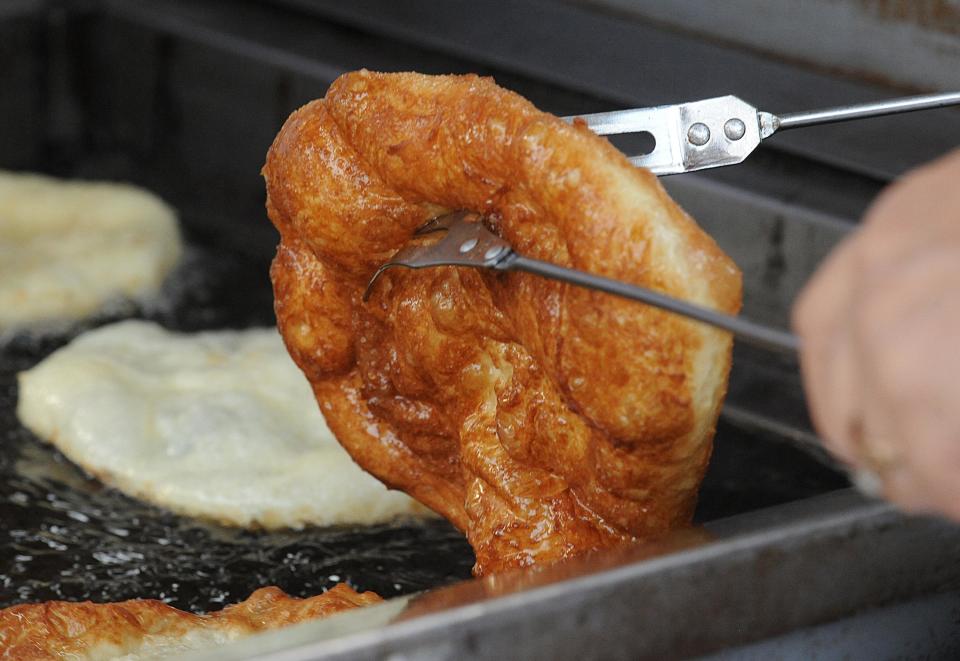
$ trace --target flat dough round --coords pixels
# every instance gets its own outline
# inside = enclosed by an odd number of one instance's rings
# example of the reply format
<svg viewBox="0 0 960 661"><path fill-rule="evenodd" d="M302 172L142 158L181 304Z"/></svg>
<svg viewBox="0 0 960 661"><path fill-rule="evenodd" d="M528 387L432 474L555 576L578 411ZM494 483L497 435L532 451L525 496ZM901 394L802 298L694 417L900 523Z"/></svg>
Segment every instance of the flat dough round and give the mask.
<svg viewBox="0 0 960 661"><path fill-rule="evenodd" d="M128 320L88 332L19 376L20 394L17 413L22 423L86 470L128 494L181 513L239 526L273 528L354 523L368 524L429 511L401 492L391 491L357 466L335 440L317 407L306 379L289 357L275 328L183 334L172 333L151 322Z"/></svg>
<svg viewBox="0 0 960 661"><path fill-rule="evenodd" d="M340 612L382 603L382 599L373 592L358 593L342 582L325 593L305 599L293 598L274 586L258 589L248 599L208 615L197 615L179 610L157 600L139 599L116 603L67 602L59 601L20 605L0 610L0 657L7 659L56 659L89 660L120 659L127 660L179 658L187 653L214 648L249 635L331 616Z"/></svg>
<svg viewBox="0 0 960 661"><path fill-rule="evenodd" d="M144 300L155 293L181 256L182 248L175 212L154 194L133 186L119 183L64 181L44 176L0 171L0 331L45 323L75 320L95 313L112 300L123 299Z"/></svg>

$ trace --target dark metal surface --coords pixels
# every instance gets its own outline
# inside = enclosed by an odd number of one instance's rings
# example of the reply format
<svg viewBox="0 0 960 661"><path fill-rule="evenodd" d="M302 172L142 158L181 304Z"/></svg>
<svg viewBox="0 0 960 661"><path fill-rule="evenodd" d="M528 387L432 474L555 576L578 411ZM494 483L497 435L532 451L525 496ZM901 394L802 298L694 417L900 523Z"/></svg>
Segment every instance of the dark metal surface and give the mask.
<svg viewBox="0 0 960 661"><path fill-rule="evenodd" d="M771 57L799 62L850 78L865 78L918 90L938 90L960 89L960 69L957 65L960 52L960 6L952 0L788 0L670 0L563 0L577 4L589 4L620 16L652 21L708 39L755 50Z"/></svg>
<svg viewBox="0 0 960 661"><path fill-rule="evenodd" d="M660 545L622 549L535 572L517 573L454 585L396 605L389 626L365 627L358 612L220 650L215 658L314 659L646 659L685 658L772 637L926 594L956 594L960 588L960 529L936 521L904 518L885 505L866 501L849 491L723 521L709 528L716 541L680 535ZM941 615L956 599L936 600L938 617L927 622L926 636L914 635L908 649L889 639L873 658L931 658L923 652L953 653L960 649L960 629ZM817 649L793 650L803 658L815 658ZM837 659L827 649L821 658ZM848 641L840 634L837 646Z"/></svg>
<svg viewBox="0 0 960 661"><path fill-rule="evenodd" d="M960 592L949 591L929 595L879 608L875 608L833 621L799 629L765 640L731 649L727 649L700 657L701 661L766 661L773 659L780 661L875 661L879 659L960 659L960 633L956 624L960 619Z"/></svg>
<svg viewBox="0 0 960 661"><path fill-rule="evenodd" d="M544 0L513 2L506 0L358 0L350 3L336 0L272 0L408 42L419 44L489 65L515 71L603 99L605 107L572 109L561 114L663 105L731 94L747 99L769 113L874 101L891 96L890 90L874 84L845 80L639 22L632 22L585 8ZM893 177L960 144L960 111L942 110L919 117L879 118L844 127L823 127L777 137L769 146L882 179Z"/></svg>

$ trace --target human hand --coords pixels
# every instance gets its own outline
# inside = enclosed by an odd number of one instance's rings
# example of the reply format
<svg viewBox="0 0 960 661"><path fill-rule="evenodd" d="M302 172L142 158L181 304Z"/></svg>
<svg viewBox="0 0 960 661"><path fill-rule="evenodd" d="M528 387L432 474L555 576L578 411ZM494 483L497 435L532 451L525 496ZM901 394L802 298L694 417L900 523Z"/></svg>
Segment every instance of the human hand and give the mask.
<svg viewBox="0 0 960 661"><path fill-rule="evenodd" d="M814 423L831 450L843 460L878 474L886 498L911 511L936 511L960 521L960 150L908 175L882 193L866 215L863 225L833 252L801 294L793 309L793 325L802 342L800 361L808 403Z"/></svg>

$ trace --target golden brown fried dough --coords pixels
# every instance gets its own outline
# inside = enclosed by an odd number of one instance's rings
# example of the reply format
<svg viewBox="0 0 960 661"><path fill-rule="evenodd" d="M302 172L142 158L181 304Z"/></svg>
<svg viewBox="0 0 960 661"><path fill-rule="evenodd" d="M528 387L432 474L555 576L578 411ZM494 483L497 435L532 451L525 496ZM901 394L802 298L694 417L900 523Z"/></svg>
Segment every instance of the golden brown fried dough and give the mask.
<svg viewBox="0 0 960 661"><path fill-rule="evenodd" d="M269 215L283 237L272 269L278 322L290 352L309 379L332 431L363 469L437 510L465 532L477 555L476 574L548 562L629 540L651 538L691 520L729 370L731 341L727 334L643 305L521 273L498 274L453 267L387 272L366 304L360 297L375 268L408 242L417 226L443 210L469 209L487 215L493 229L523 254L649 287L729 313L740 308L740 275L735 265L669 197L650 173L632 166L614 147L585 128L538 111L526 100L480 77L358 72L339 77L324 97L291 114L269 151L265 168Z"/></svg>
<svg viewBox="0 0 960 661"><path fill-rule="evenodd" d="M89 602L76 603L57 601L16 606L0 610L0 658L17 660L62 659L107 659L125 655L135 658L173 658L188 651L212 647L246 635L328 616L345 610L379 603L383 600L373 592L358 593L345 584L339 584L327 592L307 599L292 598L275 586L258 589L246 600L209 615L197 615L179 610L157 600L133 600L124 602L97 604Z"/></svg>

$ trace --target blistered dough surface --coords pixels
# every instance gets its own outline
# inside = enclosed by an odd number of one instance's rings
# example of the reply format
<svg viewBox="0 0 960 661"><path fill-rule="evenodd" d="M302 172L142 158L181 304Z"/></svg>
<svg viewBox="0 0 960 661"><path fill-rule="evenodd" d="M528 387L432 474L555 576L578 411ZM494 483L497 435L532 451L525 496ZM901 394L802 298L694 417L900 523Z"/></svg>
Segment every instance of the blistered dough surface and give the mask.
<svg viewBox="0 0 960 661"><path fill-rule="evenodd" d="M326 617L347 610L382 603L380 597L372 592L358 593L345 584L339 584L327 592L305 599L292 598L277 587L262 587L245 600L208 615L199 615L178 610L158 600L140 599L116 603L103 603L54 601L16 606L0 610L0 658L22 661L66 658L76 661L174 659L192 651L207 650L254 633L276 629L302 622Z"/></svg>
<svg viewBox="0 0 960 661"><path fill-rule="evenodd" d="M18 417L32 432L56 445L67 457L107 483L135 496L178 512L240 526L270 528L376 522L427 510L401 492L390 491L354 463L330 432L311 395L309 384L289 357L275 328L176 334L148 322L131 319L86 333L19 376Z"/></svg>

